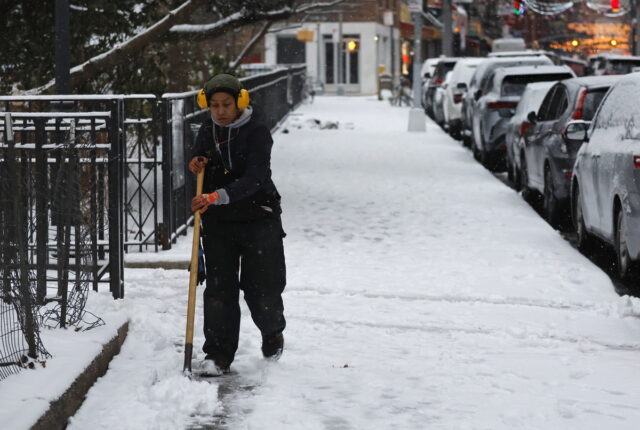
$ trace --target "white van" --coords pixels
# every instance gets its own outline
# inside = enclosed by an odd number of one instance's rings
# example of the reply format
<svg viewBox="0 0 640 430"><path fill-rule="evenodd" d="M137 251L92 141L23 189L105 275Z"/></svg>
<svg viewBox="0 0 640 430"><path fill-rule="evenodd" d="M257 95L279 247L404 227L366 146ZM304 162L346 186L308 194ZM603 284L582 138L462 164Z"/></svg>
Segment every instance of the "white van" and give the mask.
<svg viewBox="0 0 640 430"><path fill-rule="evenodd" d="M522 51L526 49L526 45L524 39L520 38L504 38L493 40L492 45L492 52Z"/></svg>

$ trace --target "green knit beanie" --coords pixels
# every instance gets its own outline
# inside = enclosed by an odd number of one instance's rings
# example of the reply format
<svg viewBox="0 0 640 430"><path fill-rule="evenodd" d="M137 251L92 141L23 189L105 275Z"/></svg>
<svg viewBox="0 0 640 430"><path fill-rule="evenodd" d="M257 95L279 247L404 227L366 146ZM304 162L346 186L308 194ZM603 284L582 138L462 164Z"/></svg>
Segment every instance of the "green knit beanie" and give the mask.
<svg viewBox="0 0 640 430"><path fill-rule="evenodd" d="M237 77L229 74L218 74L204 84L204 91L208 101L215 92L226 92L236 98L240 92L240 90L244 87Z"/></svg>

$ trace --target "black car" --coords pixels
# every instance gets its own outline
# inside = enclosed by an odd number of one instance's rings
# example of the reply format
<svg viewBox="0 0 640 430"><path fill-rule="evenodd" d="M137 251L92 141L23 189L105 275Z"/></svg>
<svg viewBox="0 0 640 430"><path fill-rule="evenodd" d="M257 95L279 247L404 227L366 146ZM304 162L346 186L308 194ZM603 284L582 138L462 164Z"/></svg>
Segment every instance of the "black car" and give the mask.
<svg viewBox="0 0 640 430"><path fill-rule="evenodd" d="M576 155L580 147L580 143L567 139L563 132L568 122L575 120L590 122L605 94L614 83L619 80L621 76L592 76L567 79L559 82L549 89L537 113L530 112L527 119L531 125L524 134L517 152L521 186L525 195L537 192L542 193L544 214L550 224L557 225L560 221L563 214L569 219L569 203L571 182Z"/></svg>
<svg viewBox="0 0 640 430"><path fill-rule="evenodd" d="M433 104L434 98L437 88L441 86L448 72L452 70L459 58L445 57L438 62L430 79L428 87L425 96L425 113L433 119L434 115Z"/></svg>

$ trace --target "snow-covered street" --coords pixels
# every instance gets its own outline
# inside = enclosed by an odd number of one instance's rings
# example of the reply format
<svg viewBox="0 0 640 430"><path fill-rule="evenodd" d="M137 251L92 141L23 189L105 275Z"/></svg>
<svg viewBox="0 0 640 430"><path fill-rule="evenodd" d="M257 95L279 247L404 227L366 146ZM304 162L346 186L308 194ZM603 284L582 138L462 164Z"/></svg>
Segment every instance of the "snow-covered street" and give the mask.
<svg viewBox="0 0 640 430"><path fill-rule="evenodd" d="M105 318L114 310L131 318L129 337L105 376L89 392L87 400L71 421L68 429L169 429L184 428L289 429L636 429L640 418L640 300L617 295L608 276L568 244L514 192L473 160L471 153L429 121L427 133L407 133L408 111L370 97L318 97L313 104L300 107L274 135L273 178L282 196L288 281L284 296L286 322L284 355L277 364L262 360L259 335L244 304L239 350L230 375L208 383L191 381L181 375L188 278L187 270L127 269L125 301L113 301L107 291L92 295L87 308ZM202 309L199 289L195 347L202 359ZM189 236L179 244L188 258ZM338 128L321 128L334 121Z"/></svg>

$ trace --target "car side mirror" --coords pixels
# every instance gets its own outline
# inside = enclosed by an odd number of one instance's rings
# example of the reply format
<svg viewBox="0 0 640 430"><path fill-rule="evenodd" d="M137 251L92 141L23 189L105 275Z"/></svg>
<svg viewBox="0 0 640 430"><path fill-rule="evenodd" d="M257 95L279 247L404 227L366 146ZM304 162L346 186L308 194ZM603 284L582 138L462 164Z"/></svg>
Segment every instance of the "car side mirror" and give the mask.
<svg viewBox="0 0 640 430"><path fill-rule="evenodd" d="M587 133L591 122L580 120L575 120L569 122L566 126L562 134L563 139L568 143L584 143L587 139Z"/></svg>
<svg viewBox="0 0 640 430"><path fill-rule="evenodd" d="M477 101L482 95L482 90L477 90L474 94L474 99Z"/></svg>
<svg viewBox="0 0 640 430"><path fill-rule="evenodd" d="M532 111L527 115L527 121L532 124L535 124L537 121L538 120L536 112Z"/></svg>

